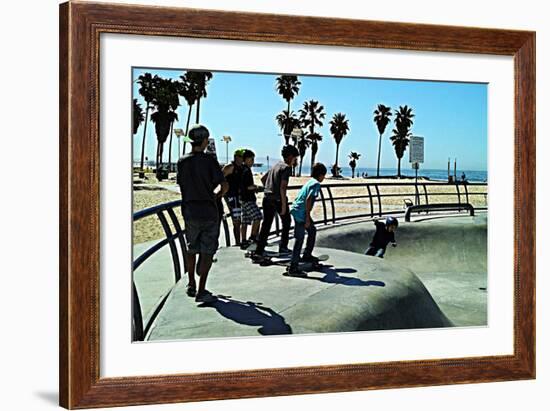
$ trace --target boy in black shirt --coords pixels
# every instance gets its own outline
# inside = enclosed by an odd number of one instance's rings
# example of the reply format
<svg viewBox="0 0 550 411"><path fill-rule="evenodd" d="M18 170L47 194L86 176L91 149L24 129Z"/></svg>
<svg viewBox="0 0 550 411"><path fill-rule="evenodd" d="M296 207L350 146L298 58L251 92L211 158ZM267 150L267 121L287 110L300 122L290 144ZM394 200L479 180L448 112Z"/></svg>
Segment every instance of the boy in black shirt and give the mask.
<svg viewBox="0 0 550 411"><path fill-rule="evenodd" d="M368 249L366 250L365 255L376 256L383 259L386 249L387 245L391 242L393 247L397 246L396 245L395 237L394 233L398 226L398 220L394 217L388 216L385 223L375 220L374 223L376 227L376 231Z"/></svg>
<svg viewBox="0 0 550 411"><path fill-rule="evenodd" d="M252 242L256 242L262 218L262 213L256 202L256 192L258 188L254 183L253 175L251 168L254 163L255 153L247 149L242 154L243 160L240 195L241 201L241 235L242 243L241 248L246 249ZM249 224L252 224L250 240L246 241L247 228Z"/></svg>
<svg viewBox="0 0 550 411"><path fill-rule="evenodd" d="M282 225L281 236L279 247L279 254L289 254L292 252L288 247L291 219L288 206L287 189L293 166L296 166L299 155L297 148L291 145L285 145L281 153L283 160L274 165L262 178L262 183L264 186L264 198L262 203L264 215L264 220L260 231L257 249L254 253L253 259L259 262L263 260L263 256L272 224L276 214L280 216Z"/></svg>
<svg viewBox="0 0 550 411"><path fill-rule="evenodd" d="M215 297L205 289L208 274L211 267L213 256L216 252L218 247L219 227L219 213L217 201L228 189L220 166L215 157L204 152L208 144L209 130L200 124L192 127L186 139L191 143L192 151L179 160L177 166L177 180L182 196L182 213L185 224L185 237L187 245L186 259L188 275L187 296L195 297L196 302L207 303L215 301ZM195 277L196 258L198 254L200 257L197 271L200 277L198 291L196 286ZM215 193L217 186L221 186L219 191Z"/></svg>

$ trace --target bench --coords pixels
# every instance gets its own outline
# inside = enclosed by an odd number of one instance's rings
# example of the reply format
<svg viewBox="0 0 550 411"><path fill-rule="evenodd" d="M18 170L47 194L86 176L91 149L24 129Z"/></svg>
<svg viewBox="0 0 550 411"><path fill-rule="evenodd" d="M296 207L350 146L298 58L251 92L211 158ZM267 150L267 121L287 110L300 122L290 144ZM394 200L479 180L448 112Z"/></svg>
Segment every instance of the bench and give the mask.
<svg viewBox="0 0 550 411"><path fill-rule="evenodd" d="M474 208L471 204L467 203L433 203L435 204L414 205L408 206L405 215L405 221L410 222L411 213L416 212L427 211L457 211L468 210L471 216L474 216Z"/></svg>

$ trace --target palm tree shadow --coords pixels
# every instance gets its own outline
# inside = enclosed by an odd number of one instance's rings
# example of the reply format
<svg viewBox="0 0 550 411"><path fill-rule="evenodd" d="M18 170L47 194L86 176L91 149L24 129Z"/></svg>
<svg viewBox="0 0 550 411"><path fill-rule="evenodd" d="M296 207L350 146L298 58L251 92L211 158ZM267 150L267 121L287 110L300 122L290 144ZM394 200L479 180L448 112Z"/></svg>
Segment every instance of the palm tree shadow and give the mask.
<svg viewBox="0 0 550 411"><path fill-rule="evenodd" d="M335 268L330 265L325 265L320 269L315 271L325 274L324 277L297 277L300 278L314 280L332 284L338 284L348 286L374 286L385 287L385 283L381 281L375 280L364 280L354 277L343 276L339 273L354 273L358 270L351 268Z"/></svg>
<svg viewBox="0 0 550 411"><path fill-rule="evenodd" d="M265 307L260 303L248 301L245 302L233 299L229 296L217 295L217 301L204 306L215 308L219 314L228 319L237 323L254 327L259 325L258 333L262 335L269 335L292 334L292 329L286 322L284 318L269 307Z"/></svg>

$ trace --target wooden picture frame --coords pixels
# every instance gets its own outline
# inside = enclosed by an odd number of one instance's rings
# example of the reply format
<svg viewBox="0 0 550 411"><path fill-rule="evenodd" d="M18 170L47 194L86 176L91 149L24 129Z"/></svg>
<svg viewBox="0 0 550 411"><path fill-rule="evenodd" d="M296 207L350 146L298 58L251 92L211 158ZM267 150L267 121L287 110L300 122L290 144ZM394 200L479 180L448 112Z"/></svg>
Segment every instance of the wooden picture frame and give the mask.
<svg viewBox="0 0 550 411"><path fill-rule="evenodd" d="M70 2L60 5L60 405L67 408L83 408L268 396L527 379L535 378L535 32L291 16L213 11L179 8ZM112 33L239 40L445 52L476 53L513 56L515 76L515 106L514 275L514 355L451 359L407 361L361 364L170 375L147 377L100 378L99 300L100 189L99 180L99 54L101 33Z"/></svg>

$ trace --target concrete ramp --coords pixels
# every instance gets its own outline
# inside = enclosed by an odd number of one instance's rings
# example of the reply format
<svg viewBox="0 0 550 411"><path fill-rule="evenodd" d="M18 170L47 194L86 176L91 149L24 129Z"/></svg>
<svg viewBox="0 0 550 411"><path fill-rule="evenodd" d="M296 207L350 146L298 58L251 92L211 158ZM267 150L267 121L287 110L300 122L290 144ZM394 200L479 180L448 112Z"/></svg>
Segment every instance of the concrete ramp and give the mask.
<svg viewBox="0 0 550 411"><path fill-rule="evenodd" d="M172 291L149 333L147 340L169 340L195 338L217 338L241 336L268 335L391 329L404 329L446 327L453 325L440 309L417 276L409 268L393 266L382 260L372 258L353 252L336 249L318 249L317 254L330 254L329 266L320 272L309 272L307 278L295 278L282 276L285 268L281 266L261 267L244 258L242 250L233 247L220 249L208 281L208 288L220 298L216 303L202 307L185 295L185 281L180 281Z"/></svg>
<svg viewBox="0 0 550 411"><path fill-rule="evenodd" d="M396 234L397 248L389 247L383 261L386 266L398 270L407 267L419 277L443 312L456 326L479 326L487 324L487 218L485 213L472 217L466 216L418 218L410 223L400 222L399 228ZM317 243L320 246L364 253L374 233L374 224L370 221L319 231Z"/></svg>

